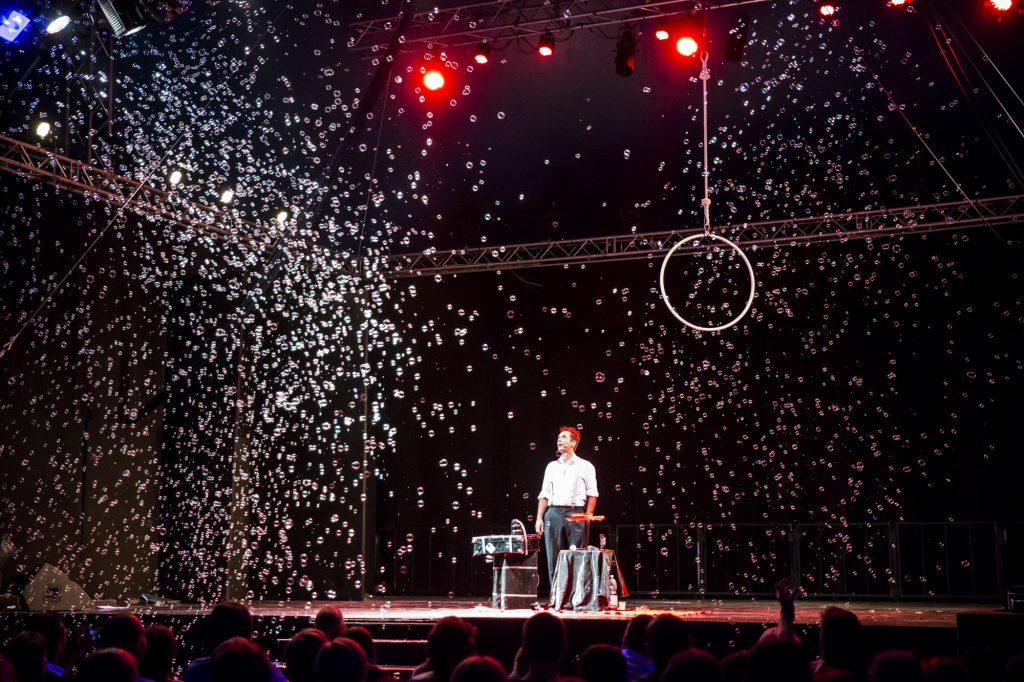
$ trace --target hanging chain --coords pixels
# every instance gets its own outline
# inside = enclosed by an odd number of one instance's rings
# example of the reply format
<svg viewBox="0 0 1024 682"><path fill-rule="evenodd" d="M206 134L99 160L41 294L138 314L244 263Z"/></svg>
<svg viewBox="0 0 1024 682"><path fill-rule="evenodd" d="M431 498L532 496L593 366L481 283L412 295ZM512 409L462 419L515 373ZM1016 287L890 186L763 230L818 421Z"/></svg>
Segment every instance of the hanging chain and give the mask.
<svg viewBox="0 0 1024 682"><path fill-rule="evenodd" d="M699 77L702 81L703 97L703 151L704 157L703 162L704 196L701 202L704 215L704 228L705 236L710 235L711 227L710 210L711 202L709 194L709 164L708 141L708 106L707 83L710 78L710 73L708 67L708 59L709 55L707 51L703 51L700 56L702 67Z"/></svg>

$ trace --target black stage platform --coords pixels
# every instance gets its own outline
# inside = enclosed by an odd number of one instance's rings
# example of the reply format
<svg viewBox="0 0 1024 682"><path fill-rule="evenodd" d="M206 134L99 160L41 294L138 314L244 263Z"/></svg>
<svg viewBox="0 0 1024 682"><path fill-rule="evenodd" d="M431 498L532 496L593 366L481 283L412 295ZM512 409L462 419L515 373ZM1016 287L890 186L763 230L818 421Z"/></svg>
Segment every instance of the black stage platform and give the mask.
<svg viewBox="0 0 1024 682"><path fill-rule="evenodd" d="M401 673L425 659L425 639L434 620L451 614L471 621L478 629L478 649L510 666L519 643L522 622L534 613L528 610L494 610L479 600L434 598L376 599L362 602L252 603L257 638L278 659L285 640L303 627L309 627L319 607L330 603L341 608L349 625L365 625L378 641L380 664ZM1008 613L991 604L800 601L797 606L797 629L810 655L816 654L817 622L822 608L837 604L857 613L864 627L868 651L900 648L913 650L921 656L956 655L974 644L992 644L1007 655L1024 651L1024 615ZM777 621L777 604L768 600L738 600L628 601L619 612L579 613L559 612L568 627L570 659L593 643L620 643L627 621L638 614L672 613L688 621L696 644L720 656L752 646L766 628ZM109 613L131 610L145 622L170 625L181 638L180 662L202 654L206 608L195 604L163 607L104 608L66 614L67 624L94 627ZM6 634L18 631L30 614L23 612L0 613L0 631Z"/></svg>

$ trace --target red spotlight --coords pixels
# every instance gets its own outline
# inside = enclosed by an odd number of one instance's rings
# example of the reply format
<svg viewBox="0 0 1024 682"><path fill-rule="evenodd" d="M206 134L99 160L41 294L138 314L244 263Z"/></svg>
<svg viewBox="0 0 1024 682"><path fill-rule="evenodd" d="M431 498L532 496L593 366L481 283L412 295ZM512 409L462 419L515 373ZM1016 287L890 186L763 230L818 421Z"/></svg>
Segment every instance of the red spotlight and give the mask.
<svg viewBox="0 0 1024 682"><path fill-rule="evenodd" d="M555 46L554 45L554 36L549 32L545 32L540 38L538 46L538 53L543 57L551 57L554 53Z"/></svg>
<svg viewBox="0 0 1024 682"><path fill-rule="evenodd" d="M837 12L837 6L833 4L829 3L824 3L819 6L819 12L823 17L828 17L834 16Z"/></svg>
<svg viewBox="0 0 1024 682"><path fill-rule="evenodd" d="M683 36L676 41L676 49L681 55L689 57L695 55L699 49L699 44L697 40L690 36Z"/></svg>
<svg viewBox="0 0 1024 682"><path fill-rule="evenodd" d="M1013 0L990 0L990 4L991 4L993 8L999 11L1007 11L1011 9L1013 5Z"/></svg>
<svg viewBox="0 0 1024 682"><path fill-rule="evenodd" d="M425 73L423 79L423 84L429 91L436 91L440 89L444 86L445 82L444 76L438 71L434 70L430 70Z"/></svg>
<svg viewBox="0 0 1024 682"><path fill-rule="evenodd" d="M474 61L478 64L483 65L489 63L490 49L486 42L481 42L476 45L474 56Z"/></svg>
<svg viewBox="0 0 1024 682"><path fill-rule="evenodd" d="M668 30L662 28L655 31L655 38L659 41L665 41L669 39L670 35Z"/></svg>

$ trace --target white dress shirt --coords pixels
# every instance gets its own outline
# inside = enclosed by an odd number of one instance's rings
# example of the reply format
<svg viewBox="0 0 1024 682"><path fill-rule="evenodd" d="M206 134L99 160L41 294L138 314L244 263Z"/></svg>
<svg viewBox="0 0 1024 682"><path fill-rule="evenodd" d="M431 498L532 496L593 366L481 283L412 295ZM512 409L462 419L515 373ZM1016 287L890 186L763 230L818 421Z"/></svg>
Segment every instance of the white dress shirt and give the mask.
<svg viewBox="0 0 1024 682"><path fill-rule="evenodd" d="M574 454L568 461L564 455L549 463L546 468L541 492L537 498L546 498L550 506L565 506L584 507L588 497L597 497L596 470L592 463Z"/></svg>

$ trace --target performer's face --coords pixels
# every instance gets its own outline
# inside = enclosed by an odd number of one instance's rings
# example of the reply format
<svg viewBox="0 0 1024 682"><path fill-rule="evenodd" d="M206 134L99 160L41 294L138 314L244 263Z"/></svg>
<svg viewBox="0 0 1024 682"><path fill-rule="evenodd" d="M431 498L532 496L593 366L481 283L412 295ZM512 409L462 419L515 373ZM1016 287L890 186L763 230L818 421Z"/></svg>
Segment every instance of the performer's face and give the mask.
<svg viewBox="0 0 1024 682"><path fill-rule="evenodd" d="M557 438L557 451L563 455L574 453L576 445L573 441L570 432L566 431L561 431Z"/></svg>

